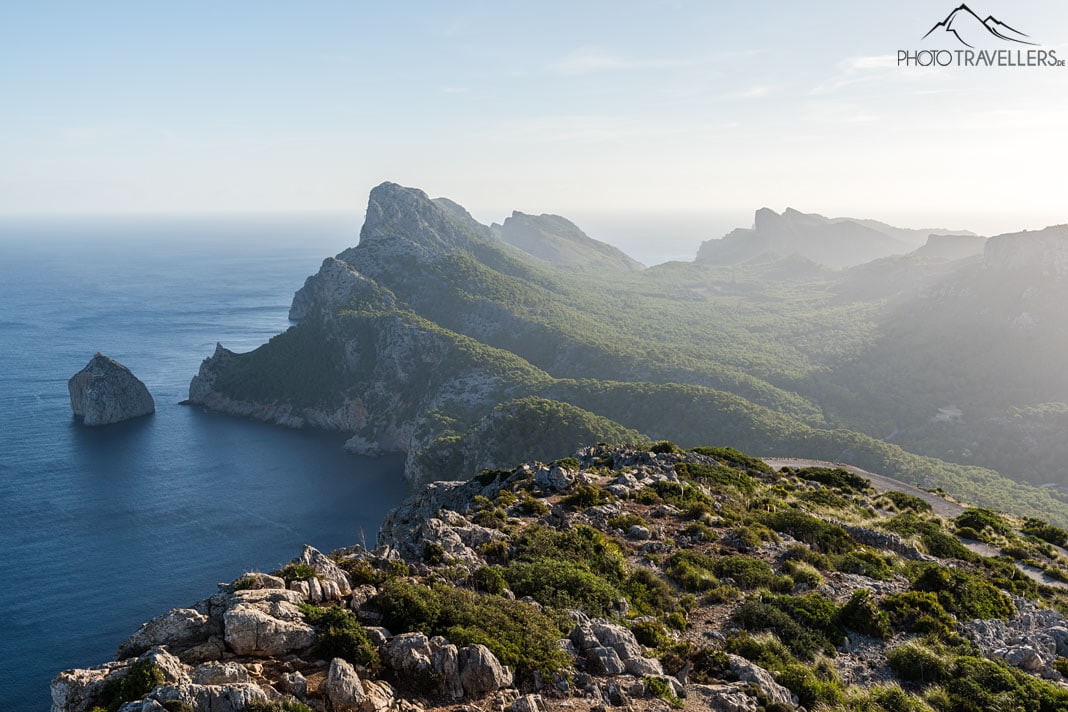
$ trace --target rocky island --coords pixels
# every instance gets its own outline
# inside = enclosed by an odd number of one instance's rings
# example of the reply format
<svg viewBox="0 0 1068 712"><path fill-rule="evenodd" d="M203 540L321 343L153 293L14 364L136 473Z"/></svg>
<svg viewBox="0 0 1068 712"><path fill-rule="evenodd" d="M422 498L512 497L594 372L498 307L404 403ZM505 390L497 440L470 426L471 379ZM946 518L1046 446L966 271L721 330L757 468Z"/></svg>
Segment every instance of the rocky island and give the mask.
<svg viewBox="0 0 1068 712"><path fill-rule="evenodd" d="M730 448L681 449L660 441L645 447L588 446L569 458L482 473L468 482L435 482L386 516L374 551L355 546L325 555L310 547L279 571L245 573L203 600L158 616L121 644L115 662L59 674L52 683L53 712L347 712L637 710L795 711L954 712L977 709L1068 710L1068 633L1064 531L1043 522L967 507L915 489L877 491L866 478L840 467L773 467ZM1051 576L1039 582L1024 572L1037 563Z"/></svg>
<svg viewBox="0 0 1068 712"><path fill-rule="evenodd" d="M146 386L125 366L98 352L83 369L69 379L68 386L72 411L87 426L100 426L116 423L154 413L154 401Z"/></svg>

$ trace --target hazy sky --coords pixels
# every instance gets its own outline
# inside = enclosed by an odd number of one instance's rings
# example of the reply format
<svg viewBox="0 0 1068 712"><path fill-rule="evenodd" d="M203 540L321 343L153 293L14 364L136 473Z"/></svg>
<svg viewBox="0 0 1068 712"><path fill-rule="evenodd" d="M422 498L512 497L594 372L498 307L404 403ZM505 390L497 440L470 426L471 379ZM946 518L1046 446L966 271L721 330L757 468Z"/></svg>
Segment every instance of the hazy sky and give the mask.
<svg viewBox="0 0 1068 712"><path fill-rule="evenodd" d="M483 219L499 219L513 208L529 212L749 212L763 205L842 215L868 216L908 225L966 227L991 232L1068 221L1064 171L1068 163L1068 69L907 69L893 66L897 50L949 46L946 40L921 42L922 35L957 3L914 0L907 2L463 2L59 2L0 2L0 212L361 210L370 187L386 179L454 198ZM974 0L975 12L994 15L1068 58L1068 2Z"/></svg>

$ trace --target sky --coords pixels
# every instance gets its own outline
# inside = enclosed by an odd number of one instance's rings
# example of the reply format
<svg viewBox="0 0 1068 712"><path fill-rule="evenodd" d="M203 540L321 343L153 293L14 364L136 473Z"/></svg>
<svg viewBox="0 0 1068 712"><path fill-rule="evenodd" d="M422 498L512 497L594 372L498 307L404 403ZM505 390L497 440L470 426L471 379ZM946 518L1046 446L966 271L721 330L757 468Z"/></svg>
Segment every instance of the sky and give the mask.
<svg viewBox="0 0 1068 712"><path fill-rule="evenodd" d="M895 66L898 49L962 48L944 33L920 39L957 4L931 0L869 1L425 2L156 2L116 0L101 2L0 2L0 213L362 211L370 188L386 179L452 198L485 221L502 219L514 209L567 215L698 214L750 215L758 207L876 218L904 226L968 228L987 234L1068 222L1062 171L1068 160L1068 68L971 67L925 68ZM1068 2L976 0L969 5L981 16L993 15L1068 59Z"/></svg>

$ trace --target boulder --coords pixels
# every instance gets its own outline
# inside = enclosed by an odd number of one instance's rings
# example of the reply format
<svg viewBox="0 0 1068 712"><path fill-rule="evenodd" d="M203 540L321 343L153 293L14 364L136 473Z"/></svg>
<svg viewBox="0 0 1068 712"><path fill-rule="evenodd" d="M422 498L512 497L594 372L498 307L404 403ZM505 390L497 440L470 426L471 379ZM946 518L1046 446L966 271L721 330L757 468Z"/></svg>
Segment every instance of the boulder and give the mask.
<svg viewBox="0 0 1068 712"><path fill-rule="evenodd" d="M760 687L770 701L792 706L798 702L790 690L776 682L774 676L767 670L737 655L728 654L728 659L731 670L738 678L742 682L752 683Z"/></svg>
<svg viewBox="0 0 1068 712"><path fill-rule="evenodd" d="M107 678L112 671L124 667L123 663L108 663L102 666L90 669L72 669L61 672L51 681L50 690L52 701L52 709L58 712L87 712L104 688Z"/></svg>
<svg viewBox="0 0 1068 712"><path fill-rule="evenodd" d="M586 651L587 670L596 675L606 675L611 676L623 674L625 671L625 666L615 650L609 647L595 647Z"/></svg>
<svg viewBox="0 0 1068 712"><path fill-rule="evenodd" d="M346 573L340 569L333 560L313 547L305 545L300 556L293 560L292 563L309 565L316 573L318 582L322 590L323 600L337 600L352 593L351 583Z"/></svg>
<svg viewBox="0 0 1068 712"><path fill-rule="evenodd" d="M509 708L509 712L547 712L547 706L541 695L533 694L527 694L515 700Z"/></svg>
<svg viewBox="0 0 1068 712"><path fill-rule="evenodd" d="M757 700L748 694L744 688L738 685L693 685L692 690L692 696L698 699L702 708L714 710L718 712L757 712L761 709Z"/></svg>
<svg viewBox="0 0 1068 712"><path fill-rule="evenodd" d="M303 698L307 695L308 680L299 672L283 673L280 679L280 686L281 690L299 698Z"/></svg>
<svg viewBox="0 0 1068 712"><path fill-rule="evenodd" d="M459 679L465 694L471 697L479 697L511 685L513 678L511 671L501 663L485 645L475 644L460 649L458 655Z"/></svg>
<svg viewBox="0 0 1068 712"><path fill-rule="evenodd" d="M431 673L440 681L438 691L439 695L455 700L462 699L464 692L459 675L459 658L457 646L450 644L439 646L434 652L431 659Z"/></svg>
<svg viewBox="0 0 1068 712"><path fill-rule="evenodd" d="M189 648L206 642L214 631L207 616L193 609L179 608L163 614L143 624L139 630L119 646L118 657L123 658L139 655L152 647L162 645L174 650Z"/></svg>
<svg viewBox="0 0 1068 712"><path fill-rule="evenodd" d="M296 605L301 599L296 592L274 589L236 592L223 617L225 643L237 655L275 656L310 647L316 640L315 630L304 619Z"/></svg>
<svg viewBox="0 0 1068 712"><path fill-rule="evenodd" d="M330 708L334 712L355 712L360 710L367 697L360 679L352 665L341 658L334 658L331 662L327 676L322 684L321 691L328 701Z"/></svg>
<svg viewBox="0 0 1068 712"><path fill-rule="evenodd" d="M223 685L233 683L246 683L250 681L248 671L240 664L233 662L210 662L199 665L193 672L192 679L194 683L202 685Z"/></svg>
<svg viewBox="0 0 1068 712"><path fill-rule="evenodd" d="M80 417L86 426L97 426L111 424L154 413L154 401L146 386L123 365L97 352L84 368L69 379L68 385L71 407L75 416Z"/></svg>
<svg viewBox="0 0 1068 712"><path fill-rule="evenodd" d="M383 652L384 663L399 676L409 676L423 674L431 669L431 657L433 653L429 640L424 634L416 632L395 635L387 644Z"/></svg>

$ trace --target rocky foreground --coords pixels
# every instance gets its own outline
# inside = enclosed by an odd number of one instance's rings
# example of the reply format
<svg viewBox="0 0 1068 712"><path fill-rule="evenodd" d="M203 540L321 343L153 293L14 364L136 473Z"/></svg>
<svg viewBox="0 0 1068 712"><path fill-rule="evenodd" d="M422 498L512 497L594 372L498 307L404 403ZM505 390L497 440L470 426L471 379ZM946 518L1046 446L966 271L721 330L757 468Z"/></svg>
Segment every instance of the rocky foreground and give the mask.
<svg viewBox="0 0 1068 712"><path fill-rule="evenodd" d="M605 446L584 449L577 458L484 473L470 482L434 482L385 518L374 552L356 546L325 555L310 547L279 572L245 574L202 601L151 620L119 646L116 662L58 674L52 684L53 712L138 711L416 712L425 709L531 712L615 707L639 710L678 707L746 712L812 709L888 710L1068 709L1068 624L1063 593L1021 576L1017 563L1063 572L1065 532L1035 520L1016 520L986 510L968 509L953 521L940 518L917 496L877 492L855 474L828 468L774 471L762 462L729 449L699 448L688 453L662 442L649 451ZM984 559L962 546L961 536L999 547L1002 556Z"/></svg>

